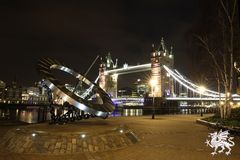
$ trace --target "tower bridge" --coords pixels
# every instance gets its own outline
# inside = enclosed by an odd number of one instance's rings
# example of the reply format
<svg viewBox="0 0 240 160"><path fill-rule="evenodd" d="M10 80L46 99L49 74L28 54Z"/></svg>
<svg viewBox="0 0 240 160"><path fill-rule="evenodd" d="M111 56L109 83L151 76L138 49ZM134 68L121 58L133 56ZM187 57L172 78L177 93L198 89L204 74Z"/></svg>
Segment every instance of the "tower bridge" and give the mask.
<svg viewBox="0 0 240 160"><path fill-rule="evenodd" d="M154 91L155 97L162 97L167 95L169 96L174 93L173 92L173 78L168 75L166 70L162 67L165 65L171 68L173 68L174 62L174 58L172 49L169 51L165 45L163 38L162 38L160 46L156 49L153 45L153 48L150 59L152 63L138 65L134 66L129 66L125 63L122 68L117 68L117 59L115 65L112 59L110 53L106 58L106 62L102 61L100 65L99 72L99 86L102 88L111 95L112 98L117 98L117 86L118 76L124 74L129 74L139 72L147 71L151 71L151 79L154 79L156 82L154 89L156 89Z"/></svg>
<svg viewBox="0 0 240 160"><path fill-rule="evenodd" d="M205 88L202 91L202 87L192 82L174 68L174 60L173 49L171 46L170 52L167 48L163 39L163 37L160 44L157 49L153 44L153 49L150 56L150 63L143 64L132 66L125 64L121 68L117 68L118 60L114 63L109 52L105 62L102 59L99 69L99 86L107 92L111 96L114 101L127 101L127 99L132 102L134 101L134 98L119 98L117 94L118 86L118 76L121 75L134 73L147 71L151 71L150 79L155 81L155 85L151 87L152 92L148 94L151 97L160 97L166 100L171 101L209 101L207 102L215 101L224 100L226 96L224 93L221 93ZM232 101L240 101L240 96L236 94L232 94ZM142 98L135 98L135 103L141 103L143 102Z"/></svg>
<svg viewBox="0 0 240 160"><path fill-rule="evenodd" d="M118 62L117 58L115 62L112 60L110 52L106 57L106 62L102 58L99 69L99 74L94 82L89 81L86 77L69 68L63 64L55 60L47 58L40 59L38 65L38 71L43 75L42 85L48 89L49 100L51 109L51 115L53 122L70 119L71 115L80 118L89 118L90 115L105 118L115 109L114 104L118 104L123 103L129 106L143 106L148 109L156 104L161 112L162 113L177 113L180 105L180 107L195 107L194 109L202 108L203 101L209 103L222 100L232 100L229 102L232 106L236 100L239 107L240 105L240 96L236 94L231 95L217 92L200 86L192 82L174 68L174 57L172 49L169 52L162 38L160 46L156 49L154 46L150 56L150 63L133 66L129 66L125 63L121 69L117 67ZM150 71L151 92L145 97L132 97L124 98L118 96L118 79L119 75L128 74L139 72L143 72L145 71ZM52 71L54 70L58 70L66 73L76 78L78 83L84 83L86 87L80 90L75 90L78 84L74 87L67 85L56 79ZM55 115L53 104L53 98L64 105L67 105L70 110L66 114L62 114L60 120L58 115ZM81 111L87 112L86 117L78 112ZM76 111L71 110L72 106L75 106ZM95 84L99 81L99 86Z"/></svg>

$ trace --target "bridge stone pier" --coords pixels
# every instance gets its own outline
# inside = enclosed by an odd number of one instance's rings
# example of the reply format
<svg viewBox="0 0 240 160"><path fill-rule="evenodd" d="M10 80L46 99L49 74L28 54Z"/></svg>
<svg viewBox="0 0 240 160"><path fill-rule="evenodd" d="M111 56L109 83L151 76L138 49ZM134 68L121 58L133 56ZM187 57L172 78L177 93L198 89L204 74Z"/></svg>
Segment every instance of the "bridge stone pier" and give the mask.
<svg viewBox="0 0 240 160"><path fill-rule="evenodd" d="M151 63L138 65L134 66L129 66L126 64L124 64L123 68L117 68L117 65L118 61L116 58L115 64L113 61L109 52L105 59L101 59L101 61L99 69L99 86L112 96L112 98L117 98L117 91L118 87L117 86L118 76L123 74L127 74L146 71L152 71L149 73L151 73L150 77L156 81L156 86L155 84L153 88L154 96L151 92L149 95L151 96L158 97L168 97L173 95L174 93L174 87L173 80L167 72L163 69L163 65L170 67L168 68L173 68L174 64L174 58L172 49L169 51L165 45L163 38L162 37L160 45L158 47L152 46L153 48L152 52L150 57Z"/></svg>

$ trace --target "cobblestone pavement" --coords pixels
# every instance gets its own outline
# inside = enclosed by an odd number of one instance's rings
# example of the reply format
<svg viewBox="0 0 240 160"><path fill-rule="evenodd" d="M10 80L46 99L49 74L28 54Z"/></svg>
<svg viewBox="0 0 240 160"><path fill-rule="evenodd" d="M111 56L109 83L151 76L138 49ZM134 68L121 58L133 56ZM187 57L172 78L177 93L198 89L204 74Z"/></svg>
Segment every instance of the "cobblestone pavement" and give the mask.
<svg viewBox="0 0 240 160"><path fill-rule="evenodd" d="M212 149L206 146L205 142L209 133L213 132L214 130L198 124L194 121L200 116L194 115L158 115L155 120L151 120L151 116L135 117L112 117L105 120L99 119L91 119L64 125L57 125L39 124L24 126L11 126L13 127L0 126L1 131L0 136L0 141L2 145L0 153L0 159L27 160L50 160L54 159L67 160L79 159L84 160L157 160L161 159L166 160L170 159L183 160L194 159L192 160L214 159L231 160L240 159L240 137L232 135L236 144L232 149L231 155L227 156L224 153L213 156L211 155ZM84 133L85 137L81 137Z"/></svg>

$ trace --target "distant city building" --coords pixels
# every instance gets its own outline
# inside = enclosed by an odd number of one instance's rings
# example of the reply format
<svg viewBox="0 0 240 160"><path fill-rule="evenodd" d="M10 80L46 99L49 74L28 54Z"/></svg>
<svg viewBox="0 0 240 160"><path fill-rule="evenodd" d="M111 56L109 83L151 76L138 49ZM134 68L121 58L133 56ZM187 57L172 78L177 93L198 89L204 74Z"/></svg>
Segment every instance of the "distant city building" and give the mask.
<svg viewBox="0 0 240 160"><path fill-rule="evenodd" d="M145 81L144 83L141 79L137 79L136 83L135 81L136 90L137 94L141 97L145 97L149 92L149 86Z"/></svg>
<svg viewBox="0 0 240 160"><path fill-rule="evenodd" d="M135 97L136 98L141 96L135 91L137 90L134 89L129 87L125 87L118 90L118 97L121 98Z"/></svg>
<svg viewBox="0 0 240 160"><path fill-rule="evenodd" d="M6 85L6 83L0 80L0 89L5 89Z"/></svg>
<svg viewBox="0 0 240 160"><path fill-rule="evenodd" d="M143 97L147 96L149 92L149 88L148 84L142 81L140 80L142 79L137 79L137 80L134 84L134 88L126 87L124 87L118 90L118 96L119 98L132 97Z"/></svg>
<svg viewBox="0 0 240 160"><path fill-rule="evenodd" d="M39 82L35 83L35 86L29 87L22 87L18 85L16 81L14 81L9 85L6 86L4 82L2 83L0 80L0 101L1 103L16 104L21 104L19 103L26 104L44 104L48 103L48 96L46 92L46 89L41 86Z"/></svg>
<svg viewBox="0 0 240 160"><path fill-rule="evenodd" d="M6 85L6 83L0 80L0 103L4 97L4 93Z"/></svg>
<svg viewBox="0 0 240 160"><path fill-rule="evenodd" d="M24 88L24 90L22 92L22 103L31 104L43 104L48 103L48 96L45 88L41 86L40 82L36 82L34 87L30 87Z"/></svg>
<svg viewBox="0 0 240 160"><path fill-rule="evenodd" d="M22 87L20 86L18 86L17 82L14 80L10 85L6 86L3 97L3 102L6 103L21 103L22 97Z"/></svg>
<svg viewBox="0 0 240 160"><path fill-rule="evenodd" d="M118 90L118 97L132 97L132 95L134 91L132 88L128 87L125 87Z"/></svg>

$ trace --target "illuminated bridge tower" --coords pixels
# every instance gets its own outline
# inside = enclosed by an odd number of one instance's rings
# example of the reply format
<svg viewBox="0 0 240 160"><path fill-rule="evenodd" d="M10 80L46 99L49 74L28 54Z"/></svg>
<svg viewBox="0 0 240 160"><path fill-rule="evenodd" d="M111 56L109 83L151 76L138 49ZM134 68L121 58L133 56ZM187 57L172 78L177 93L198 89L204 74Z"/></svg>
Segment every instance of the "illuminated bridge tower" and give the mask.
<svg viewBox="0 0 240 160"><path fill-rule="evenodd" d="M101 57L101 62L99 68L99 85L102 89L106 91L106 75L105 74L106 68L105 64L102 60L102 59Z"/></svg>
<svg viewBox="0 0 240 160"><path fill-rule="evenodd" d="M163 68L163 65L165 65L169 67L169 68L173 68L174 63L174 59L172 50L172 46L170 52L167 49L164 42L163 37L161 40L160 46L157 48L154 47L154 44L153 46L153 50L151 54L151 73L152 73L151 77L156 83L153 89L154 95L154 97L166 97L171 96L175 93L172 92L174 91L173 84L173 80L166 72Z"/></svg>
<svg viewBox="0 0 240 160"><path fill-rule="evenodd" d="M116 59L115 65L111 57L111 55L109 52L108 54L105 58L105 60L104 62L101 58L101 63L99 69L99 86L108 93L109 93L112 98L116 98L117 96L117 83L118 75L116 74L112 74L110 75L106 73L106 70L116 69L118 60Z"/></svg>

